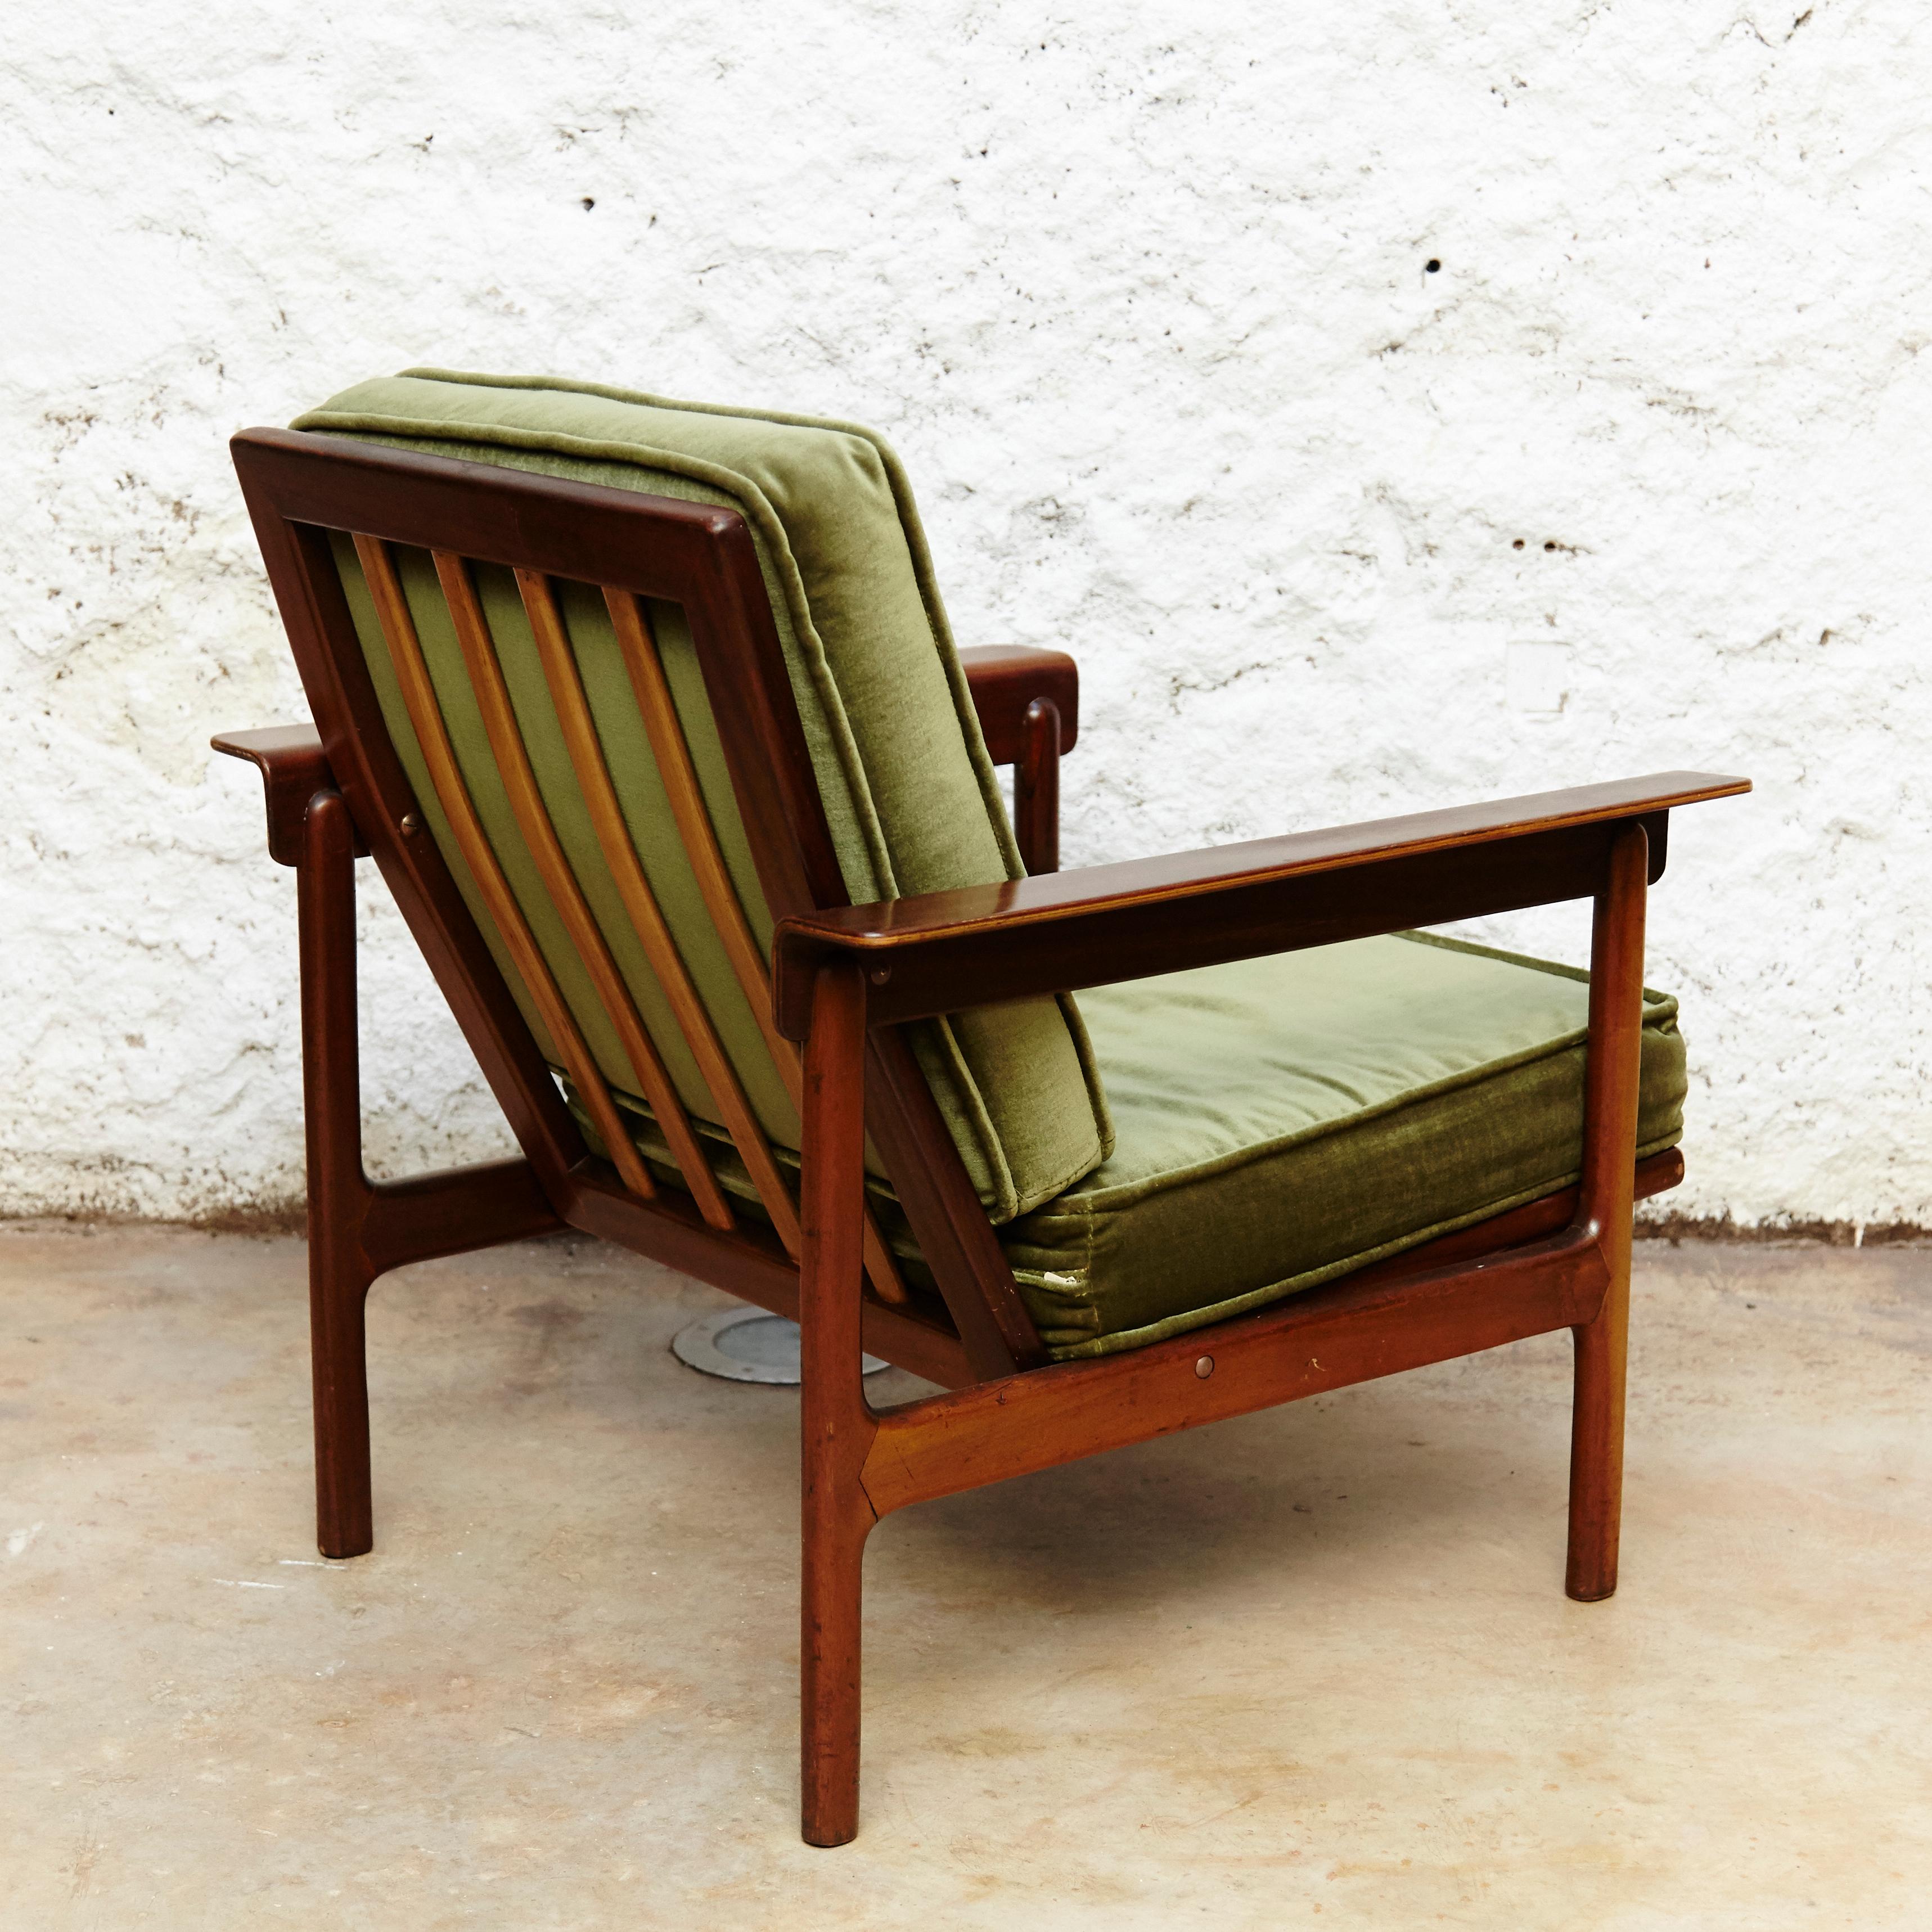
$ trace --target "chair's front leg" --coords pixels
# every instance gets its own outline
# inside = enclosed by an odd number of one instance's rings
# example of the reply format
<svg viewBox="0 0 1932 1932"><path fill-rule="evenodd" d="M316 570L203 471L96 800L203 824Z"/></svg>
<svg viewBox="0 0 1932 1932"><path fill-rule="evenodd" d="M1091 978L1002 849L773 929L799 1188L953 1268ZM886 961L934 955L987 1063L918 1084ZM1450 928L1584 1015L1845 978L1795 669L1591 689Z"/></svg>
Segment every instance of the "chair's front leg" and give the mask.
<svg viewBox="0 0 1932 1932"><path fill-rule="evenodd" d="M304 819L298 883L300 968L308 1206L308 1235L319 1547L325 1556L344 1558L366 1552L374 1544L364 1309L373 1276L363 1251L362 1232L371 1191L362 1161L355 946L354 829L346 805L332 788L314 795Z"/></svg>
<svg viewBox="0 0 1932 1932"><path fill-rule="evenodd" d="M858 968L836 964L818 973L805 1059L800 1215L800 1276L802 1550L801 1726L802 1835L808 1843L829 1847L848 1842L857 1832L862 1558L866 1537L874 1520L860 1477L877 1424L863 1396L860 1329L864 1222L863 1168L866 983Z"/></svg>
<svg viewBox="0 0 1932 1932"><path fill-rule="evenodd" d="M1600 1311L1592 1322L1574 1328L1574 1389L1566 1589L1571 1598L1590 1602L1612 1595L1617 1585L1624 1454L1626 1368L1634 1205L1634 1168L1639 1106L1648 837L1640 823L1621 829L1613 844L1606 878L1594 900L1580 1219L1593 1230L1608 1268L1610 1282Z"/></svg>

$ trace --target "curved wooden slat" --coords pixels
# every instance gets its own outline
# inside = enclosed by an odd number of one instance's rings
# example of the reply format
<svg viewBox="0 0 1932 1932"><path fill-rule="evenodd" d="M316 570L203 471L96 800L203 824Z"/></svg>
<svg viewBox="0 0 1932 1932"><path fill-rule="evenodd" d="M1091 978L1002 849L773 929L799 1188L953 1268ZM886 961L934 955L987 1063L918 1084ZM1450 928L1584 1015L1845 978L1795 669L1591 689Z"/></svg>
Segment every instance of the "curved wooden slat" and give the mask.
<svg viewBox="0 0 1932 1932"><path fill-rule="evenodd" d="M801 1093L797 1048L777 1034L771 1015L769 971L722 856L647 618L635 595L606 586L603 593L680 836L705 903L734 970L795 1102Z"/></svg>
<svg viewBox="0 0 1932 1932"><path fill-rule="evenodd" d="M644 1099L648 1102L694 1199L708 1224L728 1229L736 1222L726 1200L565 853L536 779L501 666L466 560L453 552L432 552L496 762L518 824L544 886L586 968Z"/></svg>
<svg viewBox="0 0 1932 1932"><path fill-rule="evenodd" d="M802 1067L797 1049L775 1030L768 965L751 929L723 857L646 616L635 595L606 586L603 593L682 843L709 914L794 1108L802 1112ZM903 1304L908 1294L895 1261L868 1208L866 1215L866 1270L878 1294L887 1303Z"/></svg>
<svg viewBox="0 0 1932 1932"><path fill-rule="evenodd" d="M409 608L386 542L356 532L353 539L399 686L436 794L462 854L515 965L626 1184L644 1198L655 1198L656 1186L624 1127L600 1070L525 920L490 844L454 755Z"/></svg>
<svg viewBox="0 0 1932 1932"><path fill-rule="evenodd" d="M796 1208L652 890L620 803L549 579L543 574L518 569L516 578L562 734L604 858L638 938L718 1110L788 1253L798 1252L799 1231Z"/></svg>

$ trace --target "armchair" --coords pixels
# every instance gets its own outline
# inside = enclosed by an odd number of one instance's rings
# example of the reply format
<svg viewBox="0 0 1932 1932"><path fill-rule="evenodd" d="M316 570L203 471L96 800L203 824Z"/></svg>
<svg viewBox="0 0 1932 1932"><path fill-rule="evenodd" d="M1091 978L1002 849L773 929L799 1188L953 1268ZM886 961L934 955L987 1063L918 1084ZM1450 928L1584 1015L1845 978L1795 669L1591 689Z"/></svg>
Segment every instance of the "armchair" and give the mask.
<svg viewBox="0 0 1932 1932"><path fill-rule="evenodd" d="M320 1546L342 1557L372 1546L362 1307L371 1282L400 1264L566 1225L617 1240L802 1323L803 1360L802 1812L808 1840L836 1845L857 1830L861 1552L878 1517L920 1500L1558 1328L1576 1336L1567 1588L1588 1600L1616 1586L1632 1201L1677 1180L1683 1064L1672 1001L1642 986L1645 892L1663 872L1671 811L1749 789L1744 780L1682 772L1121 865L1057 872L1058 760L1078 734L1075 668L1058 652L954 652L903 472L868 432L581 386L425 371L360 386L285 430L245 431L235 460L316 724L217 739L265 773L272 855L298 870ZM388 1186L362 1174L356 1082L351 871L365 850L382 872L508 1116L521 1159ZM1570 898L1594 904L1590 976L1408 932L1409 928ZM940 1384L941 1394L874 1412L860 1382L862 1348ZM992 760L1016 763L1016 845L992 784Z"/></svg>

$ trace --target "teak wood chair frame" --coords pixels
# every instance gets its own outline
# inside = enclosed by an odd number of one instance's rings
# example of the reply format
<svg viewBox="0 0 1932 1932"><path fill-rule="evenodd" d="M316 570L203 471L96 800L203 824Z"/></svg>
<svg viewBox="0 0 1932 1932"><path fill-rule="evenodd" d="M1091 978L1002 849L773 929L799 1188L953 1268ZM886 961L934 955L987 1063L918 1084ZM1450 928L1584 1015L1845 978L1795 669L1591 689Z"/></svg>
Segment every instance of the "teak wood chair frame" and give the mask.
<svg viewBox="0 0 1932 1932"><path fill-rule="evenodd" d="M297 869L320 1548L336 1558L373 1544L363 1309L372 1282L406 1264L569 1227L610 1239L801 1323L802 1334L802 1811L808 1842L843 1844L857 1830L861 1557L870 1528L891 1510L1062 1462L1566 1327L1576 1337L1567 1589L1584 1601L1610 1595L1617 1576L1632 1203L1682 1178L1675 1151L1634 1164L1646 888L1662 873L1671 808L1749 789L1744 780L1681 772L1064 874L1057 872L1058 757L1077 733L1078 678L1063 654L1016 649L962 654L989 751L1013 764L1025 880L852 908L842 884L749 531L736 512L320 436L256 429L234 440L236 464L316 723L217 737L265 775L271 855ZM902 1030L908 1022L973 1006L1577 898L1594 902L1581 1184L1267 1309L1130 1352L1052 1364ZM550 585L560 578L603 589L695 872L803 1119L800 1198L790 1202L658 921L574 682ZM506 1114L523 1157L390 1184L369 1180L361 1156L352 868L372 854ZM764 1196L770 1225L736 1213L712 1176L572 887L529 773L470 572L476 562L514 570L604 851L718 1107ZM524 838L587 962L687 1183L688 1197L658 1185L634 1150L497 874L451 759L390 556L393 544L432 552ZM592 1155L431 837L386 726L331 551L331 532L353 536L442 808L617 1166ZM769 964L749 944L661 682L640 598L683 608L777 936ZM944 1304L908 1291L866 1210L862 1148L870 1132ZM862 1349L941 1385L946 1392L876 1412L862 1393Z"/></svg>

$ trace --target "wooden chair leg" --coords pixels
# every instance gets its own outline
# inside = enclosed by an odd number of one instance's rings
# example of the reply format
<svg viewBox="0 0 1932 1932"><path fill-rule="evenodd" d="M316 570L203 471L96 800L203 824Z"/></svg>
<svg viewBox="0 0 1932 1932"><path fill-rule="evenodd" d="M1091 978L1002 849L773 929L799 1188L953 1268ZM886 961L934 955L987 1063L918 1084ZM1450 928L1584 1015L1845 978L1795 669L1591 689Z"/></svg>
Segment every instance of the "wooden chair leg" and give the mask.
<svg viewBox="0 0 1932 1932"><path fill-rule="evenodd" d="M808 1844L830 1848L851 1841L857 1832L860 1774L862 1552L869 1524L821 1519L814 1524L808 1497L803 1547L801 1680L802 1836Z"/></svg>
<svg viewBox="0 0 1932 1932"><path fill-rule="evenodd" d="M1566 1592L1574 1600L1594 1602L1611 1596L1617 1586L1624 1458L1626 1370L1642 1022L1645 909L1649 848L1643 826L1630 826L1613 845L1607 877L1594 904L1585 1118L1584 1162L1578 1214L1593 1231L1610 1274L1604 1302L1594 1321L1573 1329L1575 1354Z"/></svg>
<svg viewBox="0 0 1932 1932"><path fill-rule="evenodd" d="M1574 1329L1575 1354L1566 1592L1574 1600L1587 1602L1608 1598L1616 1588L1620 1534L1624 1433L1625 1373L1628 1302L1628 1272L1612 1284L1602 1311L1593 1323Z"/></svg>
<svg viewBox="0 0 1932 1932"><path fill-rule="evenodd" d="M840 964L820 973L805 1061L800 1264L802 1582L801 1629L802 1835L814 1846L837 1846L856 1836L858 1821L862 1556L874 1517L860 1477L877 1424L862 1393L860 1333L864 1220L863 1186L865 982L857 968Z"/></svg>
<svg viewBox="0 0 1932 1932"><path fill-rule="evenodd" d="M349 811L339 794L330 789L316 793L305 814L298 890L308 1203L308 1231L319 1547L324 1556L343 1558L366 1552L374 1544L364 1333L364 1302L373 1276L362 1250L362 1228L371 1190L362 1166L353 889L354 833Z"/></svg>
<svg viewBox="0 0 1932 1932"><path fill-rule="evenodd" d="M310 1279L318 1548L324 1556L343 1558L365 1553L373 1547L373 1510L364 1320L368 1282L356 1270L342 1268L325 1243L317 1243L311 1233Z"/></svg>

